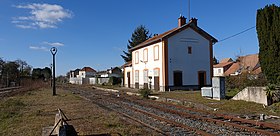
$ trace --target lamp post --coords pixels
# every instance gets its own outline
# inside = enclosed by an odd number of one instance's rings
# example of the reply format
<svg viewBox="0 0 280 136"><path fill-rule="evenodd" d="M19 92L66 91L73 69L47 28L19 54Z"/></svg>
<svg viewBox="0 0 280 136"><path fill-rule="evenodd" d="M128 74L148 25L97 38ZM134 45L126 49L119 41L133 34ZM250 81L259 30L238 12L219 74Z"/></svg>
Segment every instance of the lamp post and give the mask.
<svg viewBox="0 0 280 136"><path fill-rule="evenodd" d="M50 81L50 85L52 88L52 79L53 75L52 77L52 72L51 72L50 79L51 83ZM50 66L51 71L52 70L53 65L51 63Z"/></svg>
<svg viewBox="0 0 280 136"><path fill-rule="evenodd" d="M53 96L56 95L56 91L55 80L55 56L57 52L57 48L56 47L52 47L50 50L52 55L53 55L53 64L52 62L53 66L52 64L53 68L53 74L52 78L53 84L52 83L53 91Z"/></svg>

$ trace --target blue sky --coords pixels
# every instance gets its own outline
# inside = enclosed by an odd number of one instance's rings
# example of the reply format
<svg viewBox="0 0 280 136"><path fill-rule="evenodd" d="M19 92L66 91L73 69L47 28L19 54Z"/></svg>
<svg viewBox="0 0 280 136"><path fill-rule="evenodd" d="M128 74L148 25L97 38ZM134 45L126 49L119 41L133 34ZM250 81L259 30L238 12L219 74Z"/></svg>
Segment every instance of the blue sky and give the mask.
<svg viewBox="0 0 280 136"><path fill-rule="evenodd" d="M35 68L49 66L53 60L49 50L52 46L56 46L58 50L56 57L57 75L65 75L69 70L89 66L97 70L104 70L111 67L122 65L124 62L120 56L122 54L122 50L126 50L127 41L136 27L140 25L144 25L153 33L159 34L171 29L177 27L177 18L181 15L188 16L188 0L81 0L4 0L0 0L0 56L5 60L12 60L21 59L26 61ZM191 17L197 18L199 27L203 29L219 40L226 38L253 26L256 24L256 10L268 4L273 4L280 5L280 0L233 0L229 1L221 0L191 0ZM258 52L258 42L255 28L242 34L214 45L214 54L219 60L226 57L230 57L234 58L238 55L254 54Z"/></svg>

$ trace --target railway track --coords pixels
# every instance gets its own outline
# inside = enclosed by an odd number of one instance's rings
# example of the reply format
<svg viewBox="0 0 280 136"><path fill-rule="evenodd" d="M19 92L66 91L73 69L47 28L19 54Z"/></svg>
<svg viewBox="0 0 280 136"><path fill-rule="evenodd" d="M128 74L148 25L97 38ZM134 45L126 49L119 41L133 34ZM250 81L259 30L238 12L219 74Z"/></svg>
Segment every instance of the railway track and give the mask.
<svg viewBox="0 0 280 136"><path fill-rule="evenodd" d="M10 96L16 93L21 87L9 87L7 88L1 88L0 91L0 97Z"/></svg>
<svg viewBox="0 0 280 136"><path fill-rule="evenodd" d="M140 123L145 126L150 128L162 135L280 135L280 131L279 126L273 124L252 122L251 120L246 120L229 116L225 116L221 114L211 114L204 111L201 111L186 107L148 100L144 101L136 97L126 96L122 95L118 98L116 93L113 93L96 90L87 90L68 88L69 90L82 96L96 104L109 109L117 112L123 115L128 118Z"/></svg>
<svg viewBox="0 0 280 136"><path fill-rule="evenodd" d="M176 114L183 116L187 118L193 118L198 119L203 121L212 122L216 124L226 125L231 127L243 129L248 131L253 132L260 134L271 135L280 135L280 126L275 124L256 121L239 118L227 115L219 114L214 114L200 110L198 110L181 106L168 104L166 103L148 100L146 101L142 101L136 98L132 99L128 97L124 97L123 99L136 102L142 105L143 105L161 110L165 112Z"/></svg>

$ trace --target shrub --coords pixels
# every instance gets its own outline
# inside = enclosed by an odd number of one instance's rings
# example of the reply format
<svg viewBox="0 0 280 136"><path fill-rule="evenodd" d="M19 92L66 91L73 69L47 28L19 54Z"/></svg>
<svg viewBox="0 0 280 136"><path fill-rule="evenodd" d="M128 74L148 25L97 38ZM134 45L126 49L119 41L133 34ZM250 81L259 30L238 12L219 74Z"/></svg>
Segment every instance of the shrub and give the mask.
<svg viewBox="0 0 280 136"><path fill-rule="evenodd" d="M226 77L225 82L226 80L226 88L227 90L238 89L240 91L249 86L265 86L267 85L267 81L263 75L259 75L258 78L251 78L254 76L247 73L243 73L243 74L235 76L232 76Z"/></svg>
<svg viewBox="0 0 280 136"><path fill-rule="evenodd" d="M268 100L268 105L270 105L276 102L279 102L280 97L279 94L280 96L279 92L280 93L278 89L280 89L274 84L268 84L268 86L266 88L266 93Z"/></svg>
<svg viewBox="0 0 280 136"><path fill-rule="evenodd" d="M142 97L148 99L150 94L151 94L151 90L149 89L140 89L139 92Z"/></svg>

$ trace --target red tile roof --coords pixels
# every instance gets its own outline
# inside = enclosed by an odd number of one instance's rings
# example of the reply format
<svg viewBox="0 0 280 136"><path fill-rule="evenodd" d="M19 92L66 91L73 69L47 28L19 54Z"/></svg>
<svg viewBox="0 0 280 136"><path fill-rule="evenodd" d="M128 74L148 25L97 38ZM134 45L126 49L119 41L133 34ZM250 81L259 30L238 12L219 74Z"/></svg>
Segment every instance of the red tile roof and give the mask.
<svg viewBox="0 0 280 136"><path fill-rule="evenodd" d="M220 63L232 62L234 61L230 58L225 58L221 60Z"/></svg>
<svg viewBox="0 0 280 136"><path fill-rule="evenodd" d="M134 47L130 49L132 51L140 48L145 47L149 45L160 41L164 38L167 38L179 32L180 32L185 29L190 28L191 28L210 41L214 44L215 43L219 41L213 37L205 31L200 28L196 25L196 21L192 20L190 22L186 24L181 27L175 28L163 33L153 37L145 41Z"/></svg>
<svg viewBox="0 0 280 136"><path fill-rule="evenodd" d="M84 68L79 71L93 72L97 72L95 70L90 67L84 67Z"/></svg>
<svg viewBox="0 0 280 136"><path fill-rule="evenodd" d="M213 65L214 68L222 68L226 66L230 65L234 62L224 62L226 63L221 63Z"/></svg>
<svg viewBox="0 0 280 136"><path fill-rule="evenodd" d="M250 71L251 71L258 65L259 61L258 54L253 54L251 55L242 56L238 57L237 61L238 60L239 61L243 68L243 70Z"/></svg>
<svg viewBox="0 0 280 136"><path fill-rule="evenodd" d="M240 64L238 63L233 63L230 68L226 71L225 71L224 75L227 76L231 75L229 74L234 74L236 72L240 69Z"/></svg>
<svg viewBox="0 0 280 136"><path fill-rule="evenodd" d="M261 67L256 68L258 69L253 70L252 74L254 74L258 75L258 74L262 73Z"/></svg>

